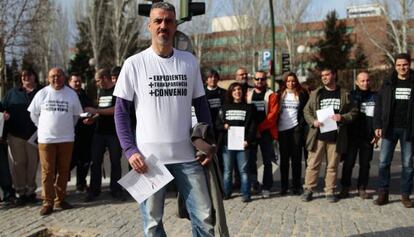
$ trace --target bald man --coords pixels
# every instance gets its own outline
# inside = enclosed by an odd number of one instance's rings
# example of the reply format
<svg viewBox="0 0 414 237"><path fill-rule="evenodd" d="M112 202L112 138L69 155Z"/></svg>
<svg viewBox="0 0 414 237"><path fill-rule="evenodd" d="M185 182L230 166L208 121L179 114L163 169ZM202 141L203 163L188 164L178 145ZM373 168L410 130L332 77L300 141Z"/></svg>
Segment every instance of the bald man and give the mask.
<svg viewBox="0 0 414 237"><path fill-rule="evenodd" d="M43 204L39 215L48 215L52 213L54 209L69 209L73 206L65 201L67 184L74 140L74 128L78 120L79 116L83 111L76 92L65 85L65 75L62 69L58 68L52 68L48 74L49 86L45 87L38 92L33 99L28 109L31 118L33 122L37 127L39 156L40 160L42 177L42 190Z"/></svg>
<svg viewBox="0 0 414 237"><path fill-rule="evenodd" d="M359 172L357 186L359 196L363 199L368 199L372 196L365 191L368 184L370 165L373 155L374 144L378 142L378 137L375 136L375 132L373 126L373 119L376 93L371 91L369 74L366 72L362 72L357 75L355 82L356 87L355 90L351 91L351 98L358 108L358 117L349 125L348 150L343 164L342 177L341 181L342 189L339 195L340 198L345 198L349 197L349 192L351 185L352 170L354 169L357 155L359 158Z"/></svg>

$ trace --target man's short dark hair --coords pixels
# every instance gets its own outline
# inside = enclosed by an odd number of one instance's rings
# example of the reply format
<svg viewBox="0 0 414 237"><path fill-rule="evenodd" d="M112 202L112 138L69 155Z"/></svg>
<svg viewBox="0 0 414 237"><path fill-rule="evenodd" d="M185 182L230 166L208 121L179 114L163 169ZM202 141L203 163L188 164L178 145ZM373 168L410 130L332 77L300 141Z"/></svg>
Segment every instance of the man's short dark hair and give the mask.
<svg viewBox="0 0 414 237"><path fill-rule="evenodd" d="M157 3L153 3L151 7L151 12L154 9L161 9L166 11L170 11L174 12L175 15L175 9L174 5L170 4L172 3L164 2L155 2Z"/></svg>
<svg viewBox="0 0 414 237"><path fill-rule="evenodd" d="M396 65L396 61L399 59L405 59L409 64L410 66L411 62L411 56L407 53L399 53L401 54L397 54L395 57L394 65L395 63Z"/></svg>
<svg viewBox="0 0 414 237"><path fill-rule="evenodd" d="M334 67L324 66L326 67L322 67L320 71L320 72L325 71L330 71L331 73L336 75L337 73L336 74L336 69L332 68Z"/></svg>
<svg viewBox="0 0 414 237"><path fill-rule="evenodd" d="M113 76L118 77L120 73L121 69L121 68L120 66L116 66L111 69L111 74L110 72L111 76Z"/></svg>

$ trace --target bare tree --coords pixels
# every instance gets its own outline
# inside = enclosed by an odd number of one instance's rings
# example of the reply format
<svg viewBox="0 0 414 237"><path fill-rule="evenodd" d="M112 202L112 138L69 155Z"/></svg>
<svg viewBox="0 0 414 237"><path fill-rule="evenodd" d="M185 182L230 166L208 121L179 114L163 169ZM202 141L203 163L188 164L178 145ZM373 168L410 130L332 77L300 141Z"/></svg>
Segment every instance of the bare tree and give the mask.
<svg viewBox="0 0 414 237"><path fill-rule="evenodd" d="M294 59L296 54L297 43L296 38L302 38L296 36L297 32L297 28L303 21L307 16L309 5L310 7L311 0L276 0L275 9L275 18L278 24L282 27L284 34L284 39L287 52L290 56L290 61L291 69L293 72L296 68Z"/></svg>
<svg viewBox="0 0 414 237"><path fill-rule="evenodd" d="M30 25L36 23L37 19L40 15L38 13L39 8L45 0L2 0L0 3L0 84L1 88L0 92L0 96L3 96L5 88L5 73L6 57L10 58L14 56L19 55L23 52L27 42L27 34L30 29Z"/></svg>
<svg viewBox="0 0 414 237"><path fill-rule="evenodd" d="M79 14L80 18L77 19L78 22L84 22L85 31L88 33L88 38L92 46L93 56L95 67L97 69L100 65L102 60L101 55L103 47L108 39L107 36L108 36L107 32L109 28L110 20L109 14L110 14L107 10L108 6L107 4L108 0L85 0L87 1L78 0L76 8L80 10L82 9L86 9Z"/></svg>
<svg viewBox="0 0 414 237"><path fill-rule="evenodd" d="M121 65L125 59L129 50L137 41L139 32L143 25L144 21L143 17L138 17L136 1L128 0L111 0L110 3L112 10L110 15L111 17L109 27L111 37L113 42L112 43L115 59L114 57L114 61L116 65Z"/></svg>
<svg viewBox="0 0 414 237"><path fill-rule="evenodd" d="M366 23L362 18L358 21L363 27L365 35L373 45L385 55L390 61L394 61L394 55L397 53L405 53L409 51L409 35L412 34L409 30L409 20L412 16L414 11L414 0L397 0L399 1L391 0L372 0L372 3L376 4L382 9L382 16L387 26L388 27L383 27L383 25L374 25ZM379 34L372 34L372 32L378 32L387 37L377 37Z"/></svg>
<svg viewBox="0 0 414 237"><path fill-rule="evenodd" d="M248 0L244 1L232 0L226 5L230 8L229 13L234 15L234 24L236 25L237 31L232 44L237 46L232 48L240 55L242 60L238 66L243 66L249 68L255 69L254 61L253 59L258 49L265 47L268 36L269 24L270 18L268 12L268 7L263 7L263 1L259 0Z"/></svg>

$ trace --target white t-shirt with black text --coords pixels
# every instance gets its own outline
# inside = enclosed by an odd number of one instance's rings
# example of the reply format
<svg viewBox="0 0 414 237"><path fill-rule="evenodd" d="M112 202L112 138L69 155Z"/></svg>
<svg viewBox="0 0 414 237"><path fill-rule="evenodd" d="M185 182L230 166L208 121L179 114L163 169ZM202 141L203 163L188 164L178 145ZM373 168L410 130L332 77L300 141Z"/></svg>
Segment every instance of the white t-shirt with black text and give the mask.
<svg viewBox="0 0 414 237"><path fill-rule="evenodd" d="M125 62L120 73L114 92L115 96L134 102L137 122L136 129L136 138L137 146L141 154L145 157L154 156L165 164L181 163L195 160L195 152L190 140L191 118L191 111L192 99L203 96L205 92L202 83L200 71L196 58L191 54L187 52L174 49L173 55L169 58L162 58L155 53L152 48L148 48L140 53L128 58Z"/></svg>
<svg viewBox="0 0 414 237"><path fill-rule="evenodd" d="M36 94L28 108L28 111L35 114L39 117L37 134L39 143L44 143L48 144L52 143L73 142L74 140L74 128L78 117L83 111L81 104L75 91L65 86L61 90L56 90L50 86L47 86L42 89Z"/></svg>

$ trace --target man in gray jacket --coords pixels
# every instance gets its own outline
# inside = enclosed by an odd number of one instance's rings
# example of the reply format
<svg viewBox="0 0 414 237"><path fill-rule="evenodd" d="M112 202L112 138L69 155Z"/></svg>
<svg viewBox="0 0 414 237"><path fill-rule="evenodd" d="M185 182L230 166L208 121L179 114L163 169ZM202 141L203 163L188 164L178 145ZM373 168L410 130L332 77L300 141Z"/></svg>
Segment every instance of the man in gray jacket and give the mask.
<svg viewBox="0 0 414 237"><path fill-rule="evenodd" d="M321 78L323 86L318 88L311 93L307 104L304 109L304 116L306 121L309 125L309 131L306 143L307 150L309 151L308 164L305 174L304 192L301 198L304 201L311 201L314 189L317 187L317 182L323 157L327 157L327 167L325 181L325 193L326 197L329 202L336 202L337 198L334 194L336 186L337 171L340 160L340 155L346 151L347 147L347 131L346 127L357 115L357 108L352 104L349 92L345 89L339 87L336 82L336 74L334 70L330 68L326 68L321 71ZM328 108L333 106L334 114L330 118L338 123L338 130L321 133L320 128L325 125L317 119L316 110Z"/></svg>

